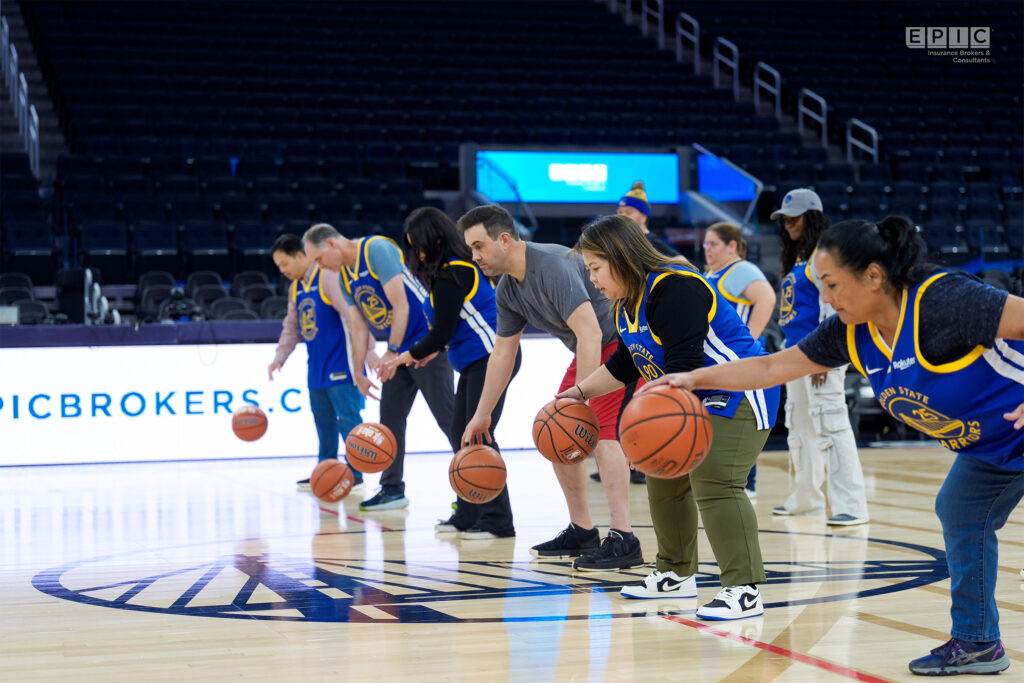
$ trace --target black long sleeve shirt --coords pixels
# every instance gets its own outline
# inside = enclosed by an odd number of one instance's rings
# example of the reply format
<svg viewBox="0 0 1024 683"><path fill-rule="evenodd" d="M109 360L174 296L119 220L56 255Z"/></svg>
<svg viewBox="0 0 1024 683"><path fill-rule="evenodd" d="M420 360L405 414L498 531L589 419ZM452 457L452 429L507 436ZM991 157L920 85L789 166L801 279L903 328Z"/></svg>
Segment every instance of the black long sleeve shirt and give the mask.
<svg viewBox="0 0 1024 683"><path fill-rule="evenodd" d="M419 360L445 348L455 333L462 305L472 289L474 279L473 266L452 264L439 271L435 277L431 291L433 306L433 319L430 331L409 349L411 355L415 360Z"/></svg>

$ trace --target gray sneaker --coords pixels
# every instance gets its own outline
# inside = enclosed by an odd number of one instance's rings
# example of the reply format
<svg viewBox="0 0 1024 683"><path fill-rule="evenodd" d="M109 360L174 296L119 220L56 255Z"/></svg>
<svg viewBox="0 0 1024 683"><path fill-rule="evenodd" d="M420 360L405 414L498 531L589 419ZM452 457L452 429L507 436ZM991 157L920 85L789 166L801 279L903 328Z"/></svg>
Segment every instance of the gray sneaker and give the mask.
<svg viewBox="0 0 1024 683"><path fill-rule="evenodd" d="M827 525L832 526L850 526L864 524L868 523L869 519L861 518L849 514L843 513L832 517L827 520Z"/></svg>
<svg viewBox="0 0 1024 683"><path fill-rule="evenodd" d="M365 500L359 505L359 509L363 511L378 511L407 508L409 504L408 498L402 493L388 493L382 488L378 493L369 499Z"/></svg>

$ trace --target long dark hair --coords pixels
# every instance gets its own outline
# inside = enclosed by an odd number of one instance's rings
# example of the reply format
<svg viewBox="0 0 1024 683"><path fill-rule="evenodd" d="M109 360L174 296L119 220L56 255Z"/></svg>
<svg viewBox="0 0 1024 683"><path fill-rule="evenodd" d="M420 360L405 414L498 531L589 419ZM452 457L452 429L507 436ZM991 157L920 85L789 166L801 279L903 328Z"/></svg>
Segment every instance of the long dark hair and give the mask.
<svg viewBox="0 0 1024 683"><path fill-rule="evenodd" d="M607 260L612 273L621 281L627 292L626 297L621 301L627 311L634 310L642 296L646 285L647 275L651 272L665 272L670 270L669 266L678 264L694 268L684 257L667 257L654 249L638 225L630 218L620 215L610 215L597 218L584 227L581 235L574 248L578 252L587 251Z"/></svg>
<svg viewBox="0 0 1024 683"><path fill-rule="evenodd" d="M406 263L412 273L430 289L442 268L452 256L472 263L472 253L452 219L439 209L432 207L422 207L415 210L405 219L402 242L402 248ZM422 251L424 259L419 258Z"/></svg>
<svg viewBox="0 0 1024 683"><path fill-rule="evenodd" d="M906 217L891 215L876 223L864 220L849 220L838 223L823 233L818 244L820 250L828 251L839 266L857 274L861 273L872 263L877 263L886 273L891 284L899 289L911 287L923 281L938 269L937 265L926 262L923 257L926 252L925 243L913 222Z"/></svg>
<svg viewBox="0 0 1024 683"><path fill-rule="evenodd" d="M780 256L782 276L788 274L798 261L807 260L818 243L821 236L830 226L831 222L827 215L820 211L811 209L802 214L805 220L801 238L795 241L790 238L780 219L780 234L782 247Z"/></svg>

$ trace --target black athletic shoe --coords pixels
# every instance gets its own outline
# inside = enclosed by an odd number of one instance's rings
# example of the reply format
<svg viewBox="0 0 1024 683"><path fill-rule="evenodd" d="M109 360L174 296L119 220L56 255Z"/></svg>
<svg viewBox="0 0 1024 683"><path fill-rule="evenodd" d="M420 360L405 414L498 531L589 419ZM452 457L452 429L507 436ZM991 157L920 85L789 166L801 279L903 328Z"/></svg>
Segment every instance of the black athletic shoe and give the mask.
<svg viewBox="0 0 1024 683"><path fill-rule="evenodd" d="M591 479L596 482L600 482L601 481L601 477L600 472L595 472L590 475Z"/></svg>
<svg viewBox="0 0 1024 683"><path fill-rule="evenodd" d="M536 557L560 558L577 557L587 551L597 549L600 544L600 536L596 528L583 529L570 522L568 527L562 531L553 540L531 547L531 554Z"/></svg>
<svg viewBox="0 0 1024 683"><path fill-rule="evenodd" d="M636 536L630 532L621 532L614 530L610 530L608 535L597 550L577 558L573 564L573 569L579 571L610 571L644 566L640 543Z"/></svg>
<svg viewBox="0 0 1024 683"><path fill-rule="evenodd" d="M637 470L630 470L630 482L636 484L646 484L646 476L644 473Z"/></svg>

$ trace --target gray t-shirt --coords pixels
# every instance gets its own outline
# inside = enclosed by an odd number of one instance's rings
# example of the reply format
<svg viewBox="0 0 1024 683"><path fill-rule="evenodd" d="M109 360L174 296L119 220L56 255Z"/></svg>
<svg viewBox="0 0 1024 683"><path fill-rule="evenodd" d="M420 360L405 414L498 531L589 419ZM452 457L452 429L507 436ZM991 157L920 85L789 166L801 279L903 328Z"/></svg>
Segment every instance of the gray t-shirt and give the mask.
<svg viewBox="0 0 1024 683"><path fill-rule="evenodd" d="M572 351L576 352L576 337L566 321L579 306L589 300L593 306L602 330L602 346L616 340L617 335L611 311L613 304L592 285L579 255L563 245L526 242L526 264L524 280L520 282L508 274L501 276L496 289L497 335L507 337L516 335L529 324L548 332L560 340Z"/></svg>

